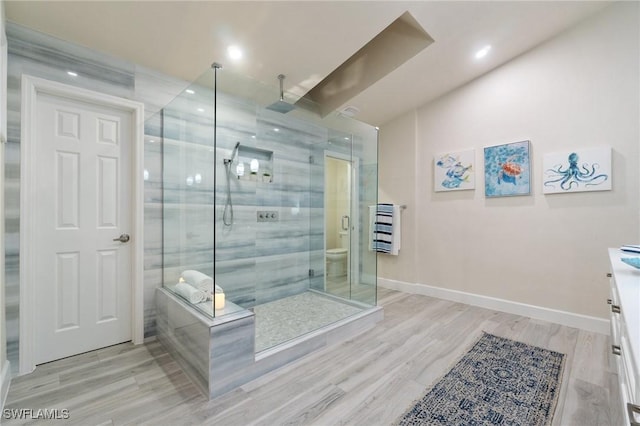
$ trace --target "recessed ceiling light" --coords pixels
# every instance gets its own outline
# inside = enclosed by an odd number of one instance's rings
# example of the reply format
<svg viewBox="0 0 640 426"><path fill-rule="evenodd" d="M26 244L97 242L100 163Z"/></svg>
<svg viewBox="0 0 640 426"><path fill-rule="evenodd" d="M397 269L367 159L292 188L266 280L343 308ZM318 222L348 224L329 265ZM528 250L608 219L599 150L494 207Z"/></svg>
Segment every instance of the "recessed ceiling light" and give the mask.
<svg viewBox="0 0 640 426"><path fill-rule="evenodd" d="M344 137L344 139L348 141L349 140L351 139L348 137Z"/></svg>
<svg viewBox="0 0 640 426"><path fill-rule="evenodd" d="M486 56L491 49L491 47L489 44L478 51L475 55L476 59L480 59Z"/></svg>
<svg viewBox="0 0 640 426"><path fill-rule="evenodd" d="M149 142L151 143L155 143L155 140L154 139L150 139Z"/></svg>
<svg viewBox="0 0 640 426"><path fill-rule="evenodd" d="M232 45L227 48L227 52L228 56L231 60L240 60L243 56L243 52L238 46Z"/></svg>
<svg viewBox="0 0 640 426"><path fill-rule="evenodd" d="M279 132L281 130L278 128L274 128L275 133L276 132Z"/></svg>
<svg viewBox="0 0 640 426"><path fill-rule="evenodd" d="M75 72L71 71L67 71L67 73L68 75L73 77L77 77L79 75Z"/></svg>
<svg viewBox="0 0 640 426"><path fill-rule="evenodd" d="M197 111L199 112L203 112L206 111L202 108L197 108Z"/></svg>
<svg viewBox="0 0 640 426"><path fill-rule="evenodd" d="M195 91L191 89L186 89L185 92L189 94L195 94Z"/></svg>

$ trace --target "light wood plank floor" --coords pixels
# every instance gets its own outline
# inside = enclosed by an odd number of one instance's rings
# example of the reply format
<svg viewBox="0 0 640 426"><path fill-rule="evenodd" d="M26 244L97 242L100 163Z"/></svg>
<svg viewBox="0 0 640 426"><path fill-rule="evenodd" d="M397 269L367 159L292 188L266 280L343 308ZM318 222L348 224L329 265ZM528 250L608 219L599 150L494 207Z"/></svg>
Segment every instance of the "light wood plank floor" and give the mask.
<svg viewBox="0 0 640 426"><path fill-rule="evenodd" d="M379 301L385 310L385 319L373 329L351 340L323 349L281 369L270 373L212 401L207 401L156 341L138 346L123 344L39 366L33 374L13 379L5 409L69 409L69 420L43 421L38 424L117 425L285 425L389 425L399 416L462 355L471 343L484 331L565 353L567 360L559 402L554 419L554 425L620 425L617 397L614 384L616 379L607 362L608 337L545 322L441 300L380 289ZM24 424L29 422L3 419L3 424Z"/></svg>

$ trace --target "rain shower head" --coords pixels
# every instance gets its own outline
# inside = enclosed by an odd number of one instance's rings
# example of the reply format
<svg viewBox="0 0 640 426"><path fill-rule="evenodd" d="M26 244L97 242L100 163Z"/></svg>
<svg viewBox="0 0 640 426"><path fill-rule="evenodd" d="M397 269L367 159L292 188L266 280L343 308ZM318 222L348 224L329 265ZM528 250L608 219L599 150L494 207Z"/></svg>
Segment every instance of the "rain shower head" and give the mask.
<svg viewBox="0 0 640 426"><path fill-rule="evenodd" d="M286 75L280 74L278 78L280 82L280 99L272 104L266 107L267 109L284 114L287 113L296 108L295 106L291 104L284 101L284 95L283 82Z"/></svg>

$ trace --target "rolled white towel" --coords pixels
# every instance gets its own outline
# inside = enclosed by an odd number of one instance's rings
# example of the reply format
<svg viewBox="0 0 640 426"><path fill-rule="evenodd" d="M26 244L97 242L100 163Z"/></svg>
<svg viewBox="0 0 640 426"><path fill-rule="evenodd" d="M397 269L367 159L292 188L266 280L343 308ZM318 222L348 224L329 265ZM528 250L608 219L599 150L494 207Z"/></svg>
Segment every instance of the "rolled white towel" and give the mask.
<svg viewBox="0 0 640 426"><path fill-rule="evenodd" d="M213 290L213 278L205 274L195 270L186 270L182 272L181 277L186 283L208 294L211 294Z"/></svg>
<svg viewBox="0 0 640 426"><path fill-rule="evenodd" d="M184 282L179 282L174 288L174 292L178 294L193 304L196 304L207 301L207 294L203 291L199 290L193 286L188 284Z"/></svg>
<svg viewBox="0 0 640 426"><path fill-rule="evenodd" d="M214 288L216 293L222 293L223 289L216 284L214 287L213 282L214 283L213 279L205 274L195 270L184 270L181 275L182 280L188 284L204 292L208 295L210 295L214 292Z"/></svg>

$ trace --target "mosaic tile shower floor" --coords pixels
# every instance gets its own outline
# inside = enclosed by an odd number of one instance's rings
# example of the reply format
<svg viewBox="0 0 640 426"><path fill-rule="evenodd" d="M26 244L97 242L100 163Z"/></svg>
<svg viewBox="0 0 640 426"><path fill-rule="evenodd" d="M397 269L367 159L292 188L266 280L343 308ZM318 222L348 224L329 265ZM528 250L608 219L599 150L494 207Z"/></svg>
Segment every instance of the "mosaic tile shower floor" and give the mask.
<svg viewBox="0 0 640 426"><path fill-rule="evenodd" d="M316 292L307 292L260 305L254 306L256 328L255 345L256 353L264 350L346 318L362 311L363 309L334 300Z"/></svg>

